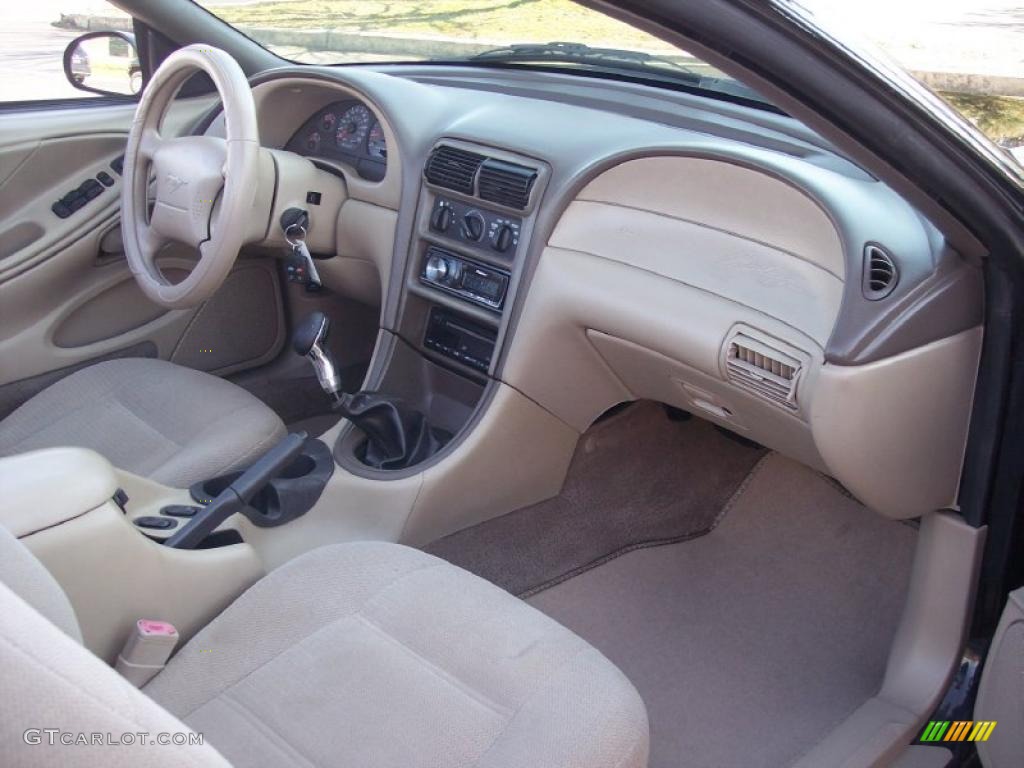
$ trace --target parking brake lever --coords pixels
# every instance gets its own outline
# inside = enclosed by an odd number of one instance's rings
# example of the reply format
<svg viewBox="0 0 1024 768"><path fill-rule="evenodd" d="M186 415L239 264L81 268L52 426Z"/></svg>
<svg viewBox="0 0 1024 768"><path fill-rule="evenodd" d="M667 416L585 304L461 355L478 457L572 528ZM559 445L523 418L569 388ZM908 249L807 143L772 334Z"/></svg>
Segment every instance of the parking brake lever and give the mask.
<svg viewBox="0 0 1024 768"><path fill-rule="evenodd" d="M241 510L283 469L299 454L308 437L305 432L298 432L286 436L258 460L200 511L180 530L164 542L165 546L182 549L193 549L228 518Z"/></svg>

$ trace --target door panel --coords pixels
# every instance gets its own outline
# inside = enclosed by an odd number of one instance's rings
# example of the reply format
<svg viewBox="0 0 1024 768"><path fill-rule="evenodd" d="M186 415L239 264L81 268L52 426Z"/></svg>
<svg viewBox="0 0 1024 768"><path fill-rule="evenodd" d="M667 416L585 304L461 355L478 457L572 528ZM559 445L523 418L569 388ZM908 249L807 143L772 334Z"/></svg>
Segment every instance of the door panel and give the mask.
<svg viewBox="0 0 1024 768"><path fill-rule="evenodd" d="M974 713L975 722L996 722L984 741L977 743L977 750L984 768L1019 768L1024 751L1024 587L1010 594L986 661Z"/></svg>
<svg viewBox="0 0 1024 768"><path fill-rule="evenodd" d="M216 373L232 372L270 361L283 346L284 325L281 293L275 259L242 257L220 291L199 309L168 311L150 302L136 285L123 254L119 226L120 176L110 165L123 154L135 104L125 104L0 113L0 398L4 412L55 379L48 372L69 371L87 361L126 354L152 355ZM214 102L206 97L175 102L161 129L165 136L184 134ZM54 203L102 171L114 181L73 214L61 219L51 208ZM182 276L194 265L195 250L172 245L157 260L171 279Z"/></svg>

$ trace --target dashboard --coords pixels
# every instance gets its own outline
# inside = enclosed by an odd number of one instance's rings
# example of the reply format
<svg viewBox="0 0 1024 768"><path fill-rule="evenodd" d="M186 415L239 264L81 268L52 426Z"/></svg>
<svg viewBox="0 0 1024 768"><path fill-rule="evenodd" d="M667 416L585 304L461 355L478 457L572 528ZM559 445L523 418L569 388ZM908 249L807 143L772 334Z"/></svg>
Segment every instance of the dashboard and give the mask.
<svg viewBox="0 0 1024 768"><path fill-rule="evenodd" d="M286 144L285 149L310 158L340 161L353 167L362 178L376 182L384 178L387 168L387 143L382 125L367 105L357 100L350 99L331 103L308 118Z"/></svg>
<svg viewBox="0 0 1024 768"><path fill-rule="evenodd" d="M330 166L346 180L340 210L325 231L337 232L337 250L316 262L328 288L379 306L381 331L451 375L518 392L579 433L618 402L647 398L677 406L833 476L869 507L897 518L949 506L955 495L980 347L983 295L978 248L963 231L941 232L895 190L865 172L815 133L784 116L693 96L567 76L423 67L392 74L367 68L289 68L272 72L254 85L262 141Z"/></svg>

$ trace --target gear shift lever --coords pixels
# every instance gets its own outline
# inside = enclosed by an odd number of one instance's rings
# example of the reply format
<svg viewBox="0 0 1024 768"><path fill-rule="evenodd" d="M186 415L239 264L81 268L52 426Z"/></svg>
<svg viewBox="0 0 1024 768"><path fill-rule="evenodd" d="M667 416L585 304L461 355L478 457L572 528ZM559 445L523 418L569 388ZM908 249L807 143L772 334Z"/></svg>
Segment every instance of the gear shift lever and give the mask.
<svg viewBox="0 0 1024 768"><path fill-rule="evenodd" d="M319 311L313 313L296 328L292 341L293 349L299 354L308 358L312 364L319 382L324 391L337 402L341 388L337 369L330 355L324 347L330 328L330 322L324 313Z"/></svg>
<svg viewBox="0 0 1024 768"><path fill-rule="evenodd" d="M359 456L365 465L380 469L399 469L420 463L438 451L452 436L448 433L431 426L422 412L410 408L398 399L373 392L361 392L350 394L342 392L337 370L324 345L329 329L329 319L321 312L314 312L295 329L292 341L293 350L311 360L321 387L334 401L333 410L340 414L362 431L366 437Z"/></svg>

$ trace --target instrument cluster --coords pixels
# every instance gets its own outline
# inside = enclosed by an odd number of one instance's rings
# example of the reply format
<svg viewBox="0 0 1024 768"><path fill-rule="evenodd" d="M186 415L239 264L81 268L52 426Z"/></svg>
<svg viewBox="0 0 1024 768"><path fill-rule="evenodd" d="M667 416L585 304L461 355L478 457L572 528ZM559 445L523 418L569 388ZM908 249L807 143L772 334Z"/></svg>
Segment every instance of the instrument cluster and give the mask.
<svg viewBox="0 0 1024 768"><path fill-rule="evenodd" d="M284 149L309 157L340 161L353 167L361 177L374 181L383 179L386 171L387 155L388 150L383 129L379 121L368 107L360 101L350 99L332 103L311 116L288 142Z"/></svg>

